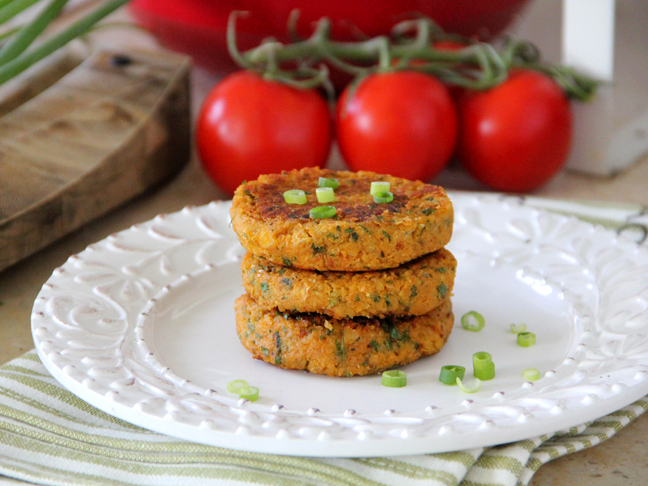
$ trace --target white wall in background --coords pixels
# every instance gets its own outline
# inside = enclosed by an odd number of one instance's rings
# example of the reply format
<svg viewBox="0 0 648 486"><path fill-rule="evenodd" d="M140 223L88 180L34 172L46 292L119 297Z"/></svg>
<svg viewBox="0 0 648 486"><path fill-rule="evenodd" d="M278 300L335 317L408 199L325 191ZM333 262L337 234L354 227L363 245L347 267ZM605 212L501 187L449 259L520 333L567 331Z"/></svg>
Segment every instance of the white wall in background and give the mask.
<svg viewBox="0 0 648 486"><path fill-rule="evenodd" d="M562 62L606 81L595 100L589 103L574 103L575 125L574 147L567 165L568 169L600 175L610 175L621 171L648 153L648 0L534 0L510 31L513 35L533 41L542 50L544 57L553 62Z"/></svg>

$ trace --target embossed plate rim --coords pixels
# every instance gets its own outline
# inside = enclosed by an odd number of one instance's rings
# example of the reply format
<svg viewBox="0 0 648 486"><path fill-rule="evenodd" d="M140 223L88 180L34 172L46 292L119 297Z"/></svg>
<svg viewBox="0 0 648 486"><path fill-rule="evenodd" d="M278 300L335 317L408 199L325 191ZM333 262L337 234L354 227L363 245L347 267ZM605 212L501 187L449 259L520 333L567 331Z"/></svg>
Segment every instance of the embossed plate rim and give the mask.
<svg viewBox="0 0 648 486"><path fill-rule="evenodd" d="M73 256L49 278L33 305L32 328L38 354L50 373L75 395L112 415L154 431L197 442L249 451L310 456L373 456L438 452L491 445L531 437L579 424L618 409L648 393L648 358L634 357L632 364L618 360L619 376L591 384L586 365L592 367L587 353L597 353L596 316L588 315L590 293L578 287L569 300L575 304L574 322L583 329L573 353L561 367L568 371L530 398L527 394L517 398L496 395L486 401L467 397L463 411L455 411L449 416L433 408L417 414L370 416L348 410L336 417L318 415L317 409L298 414L276 406L266 410L246 401L235 401L188 382L163 365L143 340L147 317L143 308L152 309L151 298L180 281L238 260L241 252L232 234L228 234L227 201L164 215L118 233ZM451 194L457 215L455 238L461 243L483 233L486 248L491 239L500 241L483 250L497 265L525 265L522 277L557 288L565 287L563 273L575 273L570 278L581 278L588 273L578 265L548 272L534 267L528 245L537 245L543 260L555 266L565 258L564 254L551 259L551 251L581 251L608 272L607 259L619 256L636 259L642 267L648 265L648 252L604 229L570 218L526 207L521 199L494 195ZM100 255L111 247L111 258L125 257L118 270L127 281L118 292L110 287L111 264ZM190 251L194 262L174 269L173 251L181 261ZM597 246L601 239L612 245L610 250ZM107 296L117 302L101 309ZM644 311L635 327L646 325ZM459 245L454 254L472 251ZM635 303L646 297L644 290ZM628 337L619 345L628 346ZM145 274L152 265L157 269ZM577 385L584 390L573 392Z"/></svg>

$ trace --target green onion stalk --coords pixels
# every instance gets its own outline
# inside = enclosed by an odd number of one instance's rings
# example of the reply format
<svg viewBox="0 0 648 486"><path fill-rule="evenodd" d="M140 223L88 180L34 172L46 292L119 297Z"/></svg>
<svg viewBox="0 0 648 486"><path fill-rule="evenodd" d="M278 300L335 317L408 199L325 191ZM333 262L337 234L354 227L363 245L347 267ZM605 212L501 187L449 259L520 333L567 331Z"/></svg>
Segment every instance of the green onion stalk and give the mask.
<svg viewBox="0 0 648 486"><path fill-rule="evenodd" d="M126 4L130 0L108 0L58 33L41 40L43 33L52 22L62 11L69 0L50 0L45 8L34 18L24 25L10 30L0 37L3 42L0 48L0 84L5 83L75 39L88 33L97 23L116 10ZM42 0L0 0L0 24L6 23L18 14Z"/></svg>
<svg viewBox="0 0 648 486"><path fill-rule="evenodd" d="M273 38L266 39L258 46L242 53L238 48L236 38L236 22L247 13L235 11L230 15L227 32L227 42L230 56L240 67L257 72L265 78L302 88L322 87L331 93L328 65L355 76L357 82L372 73L405 70L414 70L429 73L449 85L475 90L485 90L496 86L507 79L510 71L517 68L538 70L553 78L570 98L585 101L593 96L599 83L568 68L546 63L541 59L539 50L529 42L505 38L499 50L491 44L447 33L427 17L396 23L390 34L359 41L336 41L331 38L331 20L326 17L320 18L309 38L303 39L296 34L297 14L291 15L288 26L293 42L283 43ZM449 39L463 46L455 50L436 48L435 43Z"/></svg>

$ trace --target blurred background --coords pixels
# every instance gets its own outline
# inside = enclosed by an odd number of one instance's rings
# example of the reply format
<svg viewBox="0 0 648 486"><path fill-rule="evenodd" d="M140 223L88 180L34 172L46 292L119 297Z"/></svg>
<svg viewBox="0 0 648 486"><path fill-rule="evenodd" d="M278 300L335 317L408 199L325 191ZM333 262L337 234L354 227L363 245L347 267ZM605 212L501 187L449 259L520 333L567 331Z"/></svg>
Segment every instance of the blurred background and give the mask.
<svg viewBox="0 0 648 486"><path fill-rule="evenodd" d="M233 9L251 12L237 27L239 47L243 50L257 46L264 38L273 37L288 43L286 20L294 9L300 9L299 33L307 38L316 19L326 15L333 20L333 37L337 40L355 40L387 33L396 21L411 17L414 12L432 18L446 30L484 41L492 41L507 34L534 42L548 61L569 65L604 82L595 101L584 104L573 104L575 118L573 146L567 166L568 170L606 177L618 174L642 159L648 149L648 64L643 61L643 54L648 48L648 31L644 28L648 17L648 3L641 0L453 0L377 0L337 1L261 0L187 0L180 2L169 0L132 0L129 8L134 18L168 48L190 55L196 66L197 99L225 74L236 69L227 52L225 36L228 15ZM441 176L443 183L473 188L484 188L469 179L460 182L452 171ZM332 153L333 164L338 156Z"/></svg>

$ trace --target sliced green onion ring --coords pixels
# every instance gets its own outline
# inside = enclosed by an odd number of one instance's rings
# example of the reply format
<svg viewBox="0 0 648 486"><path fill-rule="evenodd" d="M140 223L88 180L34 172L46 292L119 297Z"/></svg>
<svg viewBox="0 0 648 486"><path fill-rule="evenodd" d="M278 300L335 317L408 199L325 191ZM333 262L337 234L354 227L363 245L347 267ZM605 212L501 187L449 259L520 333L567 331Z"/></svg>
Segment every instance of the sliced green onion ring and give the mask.
<svg viewBox="0 0 648 486"><path fill-rule="evenodd" d="M485 325L485 320L483 316L478 312L474 311L470 311L462 316L461 321L462 327L467 330L474 332L480 331Z"/></svg>
<svg viewBox="0 0 648 486"><path fill-rule="evenodd" d="M530 381L536 381L541 378L541 374L539 370L534 368L528 368L523 371L522 375L525 380Z"/></svg>
<svg viewBox="0 0 648 486"><path fill-rule="evenodd" d="M249 386L249 383L245 380L240 379L236 379L227 383L226 388L229 393L238 394L239 394L241 389Z"/></svg>
<svg viewBox="0 0 648 486"><path fill-rule="evenodd" d="M382 385L388 387L402 387L406 386L407 382L407 377L406 373L400 370L389 370L382 373Z"/></svg>
<svg viewBox="0 0 648 486"><path fill-rule="evenodd" d="M318 206L310 210L310 217L314 219L330 218L336 215L336 208L332 206Z"/></svg>
<svg viewBox="0 0 648 486"><path fill-rule="evenodd" d="M329 187L318 187L316 190L316 195L318 202L322 203L326 203L335 201L335 194L333 188Z"/></svg>
<svg viewBox="0 0 648 486"><path fill-rule="evenodd" d="M465 374L465 367L457 365L446 365L441 368L439 377L439 381L447 385L457 385L457 379L463 379Z"/></svg>
<svg viewBox="0 0 648 486"><path fill-rule="evenodd" d="M393 195L391 192L387 191L388 192L378 192L373 195L373 199L375 203L379 203L380 204L385 203L389 203L393 201Z"/></svg>
<svg viewBox="0 0 648 486"><path fill-rule="evenodd" d="M463 383L461 379L457 376L456 381L457 386L465 393L475 393L481 389L482 381L476 377L471 385L467 385Z"/></svg>
<svg viewBox="0 0 648 486"><path fill-rule="evenodd" d="M526 324L521 324L517 325L515 324L511 324L510 327L512 333L517 334L521 333L525 331L527 327Z"/></svg>
<svg viewBox="0 0 648 486"><path fill-rule="evenodd" d="M337 189L339 187L339 183L338 179L334 178L331 178L319 177L318 184L318 186L324 188L329 187L333 189Z"/></svg>
<svg viewBox="0 0 648 486"><path fill-rule="evenodd" d="M495 366L492 360L491 354L487 352L478 352L473 354L473 364L474 376L479 379L483 381L492 380L495 376Z"/></svg>
<svg viewBox="0 0 648 486"><path fill-rule="evenodd" d="M246 386L241 388L239 392L239 398L246 399L253 402L259 399L259 388L252 386Z"/></svg>
<svg viewBox="0 0 648 486"><path fill-rule="evenodd" d="M536 336L534 333L530 332L522 332L517 335L517 344L520 346L525 347L529 347L535 344L536 342Z"/></svg>
<svg viewBox="0 0 648 486"><path fill-rule="evenodd" d="M303 190L295 189L284 191L283 195L286 203L291 204L305 204L307 201L306 195Z"/></svg>
<svg viewBox="0 0 648 486"><path fill-rule="evenodd" d="M378 193L383 193L390 192L390 184L389 182L379 181L378 181L371 182L370 195L374 196Z"/></svg>

